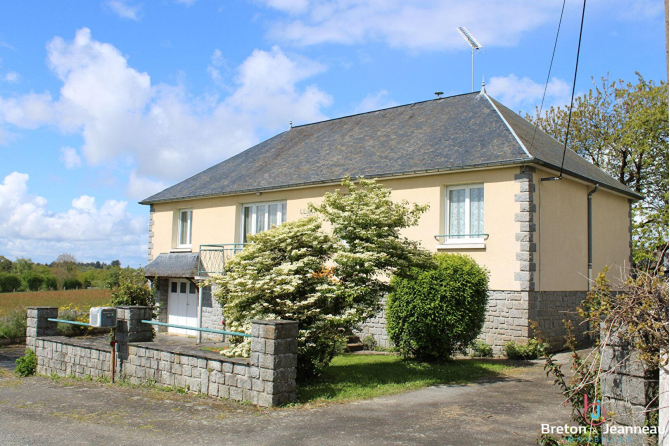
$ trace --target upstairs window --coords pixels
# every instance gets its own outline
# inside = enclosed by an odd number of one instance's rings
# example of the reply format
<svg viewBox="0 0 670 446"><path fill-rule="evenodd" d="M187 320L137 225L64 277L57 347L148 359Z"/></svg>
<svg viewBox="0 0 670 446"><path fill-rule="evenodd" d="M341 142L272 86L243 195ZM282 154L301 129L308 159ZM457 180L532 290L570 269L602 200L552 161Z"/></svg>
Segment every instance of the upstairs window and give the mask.
<svg viewBox="0 0 670 446"><path fill-rule="evenodd" d="M447 188L446 225L446 232L445 243L462 243L481 242L485 239L484 216L484 185L470 185L468 186L456 186Z"/></svg>
<svg viewBox="0 0 670 446"><path fill-rule="evenodd" d="M178 247L191 247L192 220L192 209L183 209L179 211L178 222Z"/></svg>
<svg viewBox="0 0 670 446"><path fill-rule="evenodd" d="M286 222L286 202L269 202L267 203L256 203L243 206L242 221L242 243L247 243L247 239L249 235L255 234Z"/></svg>

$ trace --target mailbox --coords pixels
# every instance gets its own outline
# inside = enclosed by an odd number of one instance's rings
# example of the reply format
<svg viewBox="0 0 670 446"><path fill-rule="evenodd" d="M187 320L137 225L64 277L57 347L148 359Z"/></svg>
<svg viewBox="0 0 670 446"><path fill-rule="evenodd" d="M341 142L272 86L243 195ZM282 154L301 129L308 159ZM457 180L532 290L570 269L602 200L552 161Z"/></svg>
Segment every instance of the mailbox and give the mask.
<svg viewBox="0 0 670 446"><path fill-rule="evenodd" d="M115 328L117 324L116 315L116 309L112 307L92 307L90 310L90 325L94 327L106 327Z"/></svg>

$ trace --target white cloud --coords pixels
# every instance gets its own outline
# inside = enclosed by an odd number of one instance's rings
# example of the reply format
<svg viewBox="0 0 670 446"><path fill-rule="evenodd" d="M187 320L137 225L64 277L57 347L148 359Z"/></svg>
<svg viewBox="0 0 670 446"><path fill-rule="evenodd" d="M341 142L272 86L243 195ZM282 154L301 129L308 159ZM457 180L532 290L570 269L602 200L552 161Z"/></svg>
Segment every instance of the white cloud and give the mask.
<svg viewBox="0 0 670 446"><path fill-rule="evenodd" d="M13 172L5 177L0 186L0 250L12 256L25 256L44 261L55 258L59 254L65 252L76 252L79 259L105 259L131 256L133 261L140 262L146 251L146 242L147 218L129 215L126 201L109 200L98 207L95 202L95 198L86 195L73 199L71 208L63 212L53 212L48 209L46 198L28 194L28 174Z"/></svg>
<svg viewBox="0 0 670 446"><path fill-rule="evenodd" d="M6 82L13 83L19 83L20 81L20 76L17 72L11 71L4 74L3 78Z"/></svg>
<svg viewBox="0 0 670 446"><path fill-rule="evenodd" d="M128 185L126 192L128 196L132 199L140 200L148 197L168 187L170 184L164 181L156 181L149 178L139 177L135 170L130 173Z"/></svg>
<svg viewBox="0 0 670 446"><path fill-rule="evenodd" d="M383 42L392 47L409 50L435 50L468 49L455 28L466 25L484 45L507 46L516 44L524 32L538 27L555 17L554 13L560 5L552 3L523 0L511 2L504 0L475 0L467 2L446 2L442 0L421 0L409 2L402 0L390 0L366 2L360 1L322 0L307 3L299 1L264 0L267 6L294 15L272 26L270 33L274 38L300 46L305 46L323 43L355 44L373 41Z"/></svg>
<svg viewBox="0 0 670 446"><path fill-rule="evenodd" d="M122 0L109 0L104 4L113 12L121 18L135 20L135 21L139 20L139 14L141 10L141 5L133 5L126 1Z"/></svg>
<svg viewBox="0 0 670 446"><path fill-rule="evenodd" d="M4 122L19 127L33 129L38 127L46 123L52 122L54 118L53 101L50 93L46 92L40 94L36 93L31 93L15 98L4 98L0 97L0 125Z"/></svg>
<svg viewBox="0 0 670 446"><path fill-rule="evenodd" d="M362 113L375 110L392 107L393 107L399 104L388 97L388 91L384 90L377 91L379 92L368 94L355 108L353 113Z"/></svg>
<svg viewBox="0 0 670 446"><path fill-rule="evenodd" d="M527 77L520 78L513 74L502 77L493 77L487 82L486 89L487 93L508 107L516 111L520 109L531 114L535 112L535 107L540 105L544 91L544 84L538 83ZM556 78L552 78L547 86L547 91L544 106L545 110L552 106L562 106L570 103L571 87L566 81Z"/></svg>
<svg viewBox="0 0 670 446"><path fill-rule="evenodd" d="M272 8L285 12L289 13L294 14L304 13L308 9L309 5L309 0L261 0L261 2Z"/></svg>
<svg viewBox="0 0 670 446"><path fill-rule="evenodd" d="M348 45L375 42L382 42L391 47L409 51L470 50L454 28L465 25L484 46L511 46L517 44L524 33L549 24L555 27L562 3L531 0L474 0L458 2L441 0L379 0L373 1L351 0L257 0L268 7L287 14L285 18L273 24L270 29L271 38L301 46L331 43ZM663 14L663 3L656 0L595 0L591 5L591 13L617 20L648 20ZM581 1L570 0L567 7L578 13L581 8Z"/></svg>
<svg viewBox="0 0 670 446"><path fill-rule="evenodd" d="M129 160L135 170L127 191L134 196L142 190L153 190L150 184L163 185L180 180L246 149L258 141L258 133L274 132L287 127L289 120L302 123L325 119L321 109L331 103L331 97L314 85L299 87L300 83L325 70L325 66L305 58L286 55L278 46L266 51L256 50L237 68L230 95L222 98L212 96L192 97L183 85L153 84L149 75L133 69L115 46L94 40L89 30L85 28L77 32L72 42L56 37L47 45L48 65L62 82L59 98L53 99L49 93L27 95L5 99L0 97L0 132L9 125L21 128L34 128L40 125L57 125L62 131L80 133L85 141L78 154L91 166ZM226 64L223 55L214 51L212 63Z"/></svg>
<svg viewBox="0 0 670 446"><path fill-rule="evenodd" d="M75 148L69 147L63 147L60 149L61 155L60 159L64 164L67 169L72 169L81 166L81 159L77 152Z"/></svg>

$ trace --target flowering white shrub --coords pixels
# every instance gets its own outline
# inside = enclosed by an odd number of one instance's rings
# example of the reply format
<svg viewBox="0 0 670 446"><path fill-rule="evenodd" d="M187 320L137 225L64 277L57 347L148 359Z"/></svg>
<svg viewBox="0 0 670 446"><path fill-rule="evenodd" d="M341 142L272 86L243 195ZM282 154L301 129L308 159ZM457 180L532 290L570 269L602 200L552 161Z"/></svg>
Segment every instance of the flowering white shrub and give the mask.
<svg viewBox="0 0 670 446"><path fill-rule="evenodd" d="M323 203L319 207L310 205L311 209L319 214L332 225L332 231L335 238L340 241L333 259L335 266L333 274L340 279L349 303L360 321L366 320L379 312L381 299L390 291L390 280L392 276L407 277L413 267L424 267L434 264L431 255L421 247L419 242L399 236L401 229L417 225L421 215L428 209L428 205L411 204L406 200L397 203L390 199L391 190L373 180L359 179L358 186L348 177L341 184L347 189L344 194L339 191L325 194Z"/></svg>
<svg viewBox="0 0 670 446"><path fill-rule="evenodd" d="M400 237L399 229L417 224L419 216L428 207L392 202L389 190L370 180L361 180L359 189L348 179L342 182L349 194L327 194L321 207L310 207L333 225L333 236L323 231L321 221L315 216L284 224L251 236L243 251L227 262L224 274L211 280L218 286L215 295L222 305L224 315L229 324L250 333L250 320L279 318L299 322L298 379L308 379L318 374L331 360L345 340L345 335L356 324L376 314L380 308L379 300L387 292L391 275L402 275L409 267L430 263L430 256L417 243ZM230 355L248 355L248 341L233 338L231 346L224 351Z"/></svg>

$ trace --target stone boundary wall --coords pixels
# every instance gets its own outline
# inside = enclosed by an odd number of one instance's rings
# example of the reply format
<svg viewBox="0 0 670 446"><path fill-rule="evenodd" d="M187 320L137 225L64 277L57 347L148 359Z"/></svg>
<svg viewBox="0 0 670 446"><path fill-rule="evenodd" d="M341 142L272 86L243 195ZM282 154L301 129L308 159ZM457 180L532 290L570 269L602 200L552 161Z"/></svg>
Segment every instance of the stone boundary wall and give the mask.
<svg viewBox="0 0 670 446"><path fill-rule="evenodd" d="M140 322L152 309L148 307L117 307L117 329L118 353L116 357L116 377L138 384L151 383L182 388L215 397L228 398L238 401L247 401L265 407L281 405L295 400L297 363L297 348L298 324L290 320L252 321L251 355L249 359L223 357L204 351L200 354L171 351L168 347L152 343L151 326ZM38 361L38 373L46 375L111 378L111 348L100 341L96 346L93 342L80 339L55 336L57 323L46 320L57 317L57 309L48 307L29 307L28 314L27 345L35 350Z"/></svg>
<svg viewBox="0 0 670 446"><path fill-rule="evenodd" d="M627 426L645 426L646 411L658 408L659 384L659 370L649 371L639 357L637 352L614 334L602 349L601 374L601 391L603 399L603 406L608 414L612 414L613 421L610 425ZM648 445L648 437L643 434L625 435L627 445L640 446ZM622 434L603 434L603 443L612 443L621 442ZM601 332L601 341L605 341L605 333Z"/></svg>

